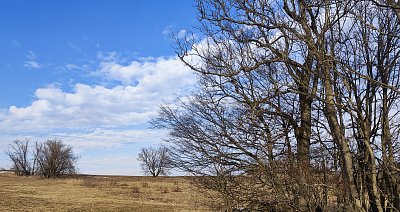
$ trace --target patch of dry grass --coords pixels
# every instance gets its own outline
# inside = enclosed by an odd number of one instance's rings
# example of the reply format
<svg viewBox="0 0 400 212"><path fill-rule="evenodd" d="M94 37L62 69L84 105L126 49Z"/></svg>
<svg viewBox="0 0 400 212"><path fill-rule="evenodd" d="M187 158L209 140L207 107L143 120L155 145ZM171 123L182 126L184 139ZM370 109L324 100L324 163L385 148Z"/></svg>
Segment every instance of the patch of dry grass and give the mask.
<svg viewBox="0 0 400 212"><path fill-rule="evenodd" d="M43 179L36 177L23 177L10 174L0 174L0 207L2 211L206 211L210 210L202 205L203 201L205 201L200 192L196 190L187 178L181 177L130 177L108 176L80 176L72 178L54 179Z"/></svg>

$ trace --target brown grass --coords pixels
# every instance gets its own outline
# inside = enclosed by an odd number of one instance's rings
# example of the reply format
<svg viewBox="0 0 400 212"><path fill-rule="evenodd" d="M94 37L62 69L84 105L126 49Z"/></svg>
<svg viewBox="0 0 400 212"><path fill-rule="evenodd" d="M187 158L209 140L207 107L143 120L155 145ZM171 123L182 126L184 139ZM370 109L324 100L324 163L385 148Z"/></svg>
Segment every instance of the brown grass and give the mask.
<svg viewBox="0 0 400 212"><path fill-rule="evenodd" d="M187 178L181 177L131 177L109 176L81 176L59 179L42 179L35 177L27 177L17 176L10 174L0 174L0 207L2 211L206 211L210 210L202 204L206 202L201 193L197 191ZM179 189L175 188L179 185Z"/></svg>

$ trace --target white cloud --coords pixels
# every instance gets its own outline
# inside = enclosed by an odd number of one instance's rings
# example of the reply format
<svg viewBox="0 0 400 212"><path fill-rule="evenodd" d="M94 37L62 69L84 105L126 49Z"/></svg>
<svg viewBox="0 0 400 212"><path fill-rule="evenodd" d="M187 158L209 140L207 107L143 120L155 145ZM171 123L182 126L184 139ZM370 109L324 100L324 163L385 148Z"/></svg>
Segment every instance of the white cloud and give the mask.
<svg viewBox="0 0 400 212"><path fill-rule="evenodd" d="M33 69L37 69L41 67L41 65L37 60L37 56L31 49L26 57L27 60L25 61L24 66L25 67Z"/></svg>
<svg viewBox="0 0 400 212"><path fill-rule="evenodd" d="M196 78L190 69L184 66L177 57L149 59L145 61L133 61L126 65L122 65L108 57L108 60L100 63L99 68L95 73L108 80L115 80L123 83L110 88L100 85L75 84L73 92L67 92L55 86L40 88L35 91L35 100L28 106L24 107L10 106L7 111L0 111L0 131L50 130L53 129L103 127L111 127L142 124L146 122L157 114L158 106L164 101L170 101L178 95L186 92L196 83ZM36 59L35 54L31 51L31 59Z"/></svg>
<svg viewBox="0 0 400 212"><path fill-rule="evenodd" d="M183 64L178 57L174 57L144 58L139 61L132 61L127 66L110 59L116 56L112 54L107 56L107 60L100 63L99 71L97 70L96 74L100 74L104 77L110 80L116 80L121 82L124 84L134 84L139 83L138 86L145 87L159 85L161 89L170 88L170 85L174 86L179 82L178 84L193 84L194 77L190 69Z"/></svg>

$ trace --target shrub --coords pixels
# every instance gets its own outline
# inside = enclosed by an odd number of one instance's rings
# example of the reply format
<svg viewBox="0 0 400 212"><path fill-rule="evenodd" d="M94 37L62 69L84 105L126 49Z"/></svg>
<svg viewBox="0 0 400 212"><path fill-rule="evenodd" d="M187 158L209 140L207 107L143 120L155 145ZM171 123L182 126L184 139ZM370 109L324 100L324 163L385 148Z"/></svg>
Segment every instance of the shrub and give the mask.
<svg viewBox="0 0 400 212"><path fill-rule="evenodd" d="M43 143L36 143L36 152L35 158L38 164L37 173L42 176L48 178L55 177L59 177L65 174L72 174L76 173L76 169L75 164L78 158L78 157L73 154L72 147L64 144L61 140L53 139L55 140L48 140Z"/></svg>

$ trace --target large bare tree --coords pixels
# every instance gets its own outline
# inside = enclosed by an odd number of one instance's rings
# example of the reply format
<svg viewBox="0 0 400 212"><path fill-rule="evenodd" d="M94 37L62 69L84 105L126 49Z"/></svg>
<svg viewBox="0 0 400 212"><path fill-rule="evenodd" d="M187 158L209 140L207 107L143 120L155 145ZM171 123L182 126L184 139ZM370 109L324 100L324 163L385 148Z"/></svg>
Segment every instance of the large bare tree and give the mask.
<svg viewBox="0 0 400 212"><path fill-rule="evenodd" d="M199 175L220 176L218 181L222 186L212 187L236 203L225 201L228 208L243 207L268 209L272 208L310 210L317 208L328 210L375 211L400 210L399 189L399 147L398 140L400 63L398 1L299 1L281 0L276 1L258 0L247 1L237 0L196 0L200 20L205 39L200 42L192 37L177 40L181 60L198 74L200 79L199 89L196 93L172 106L162 106L159 118L155 120L156 126L170 128L170 140L173 144L173 157L183 170ZM337 196L335 202L328 196ZM241 189L251 184L251 189Z"/></svg>

